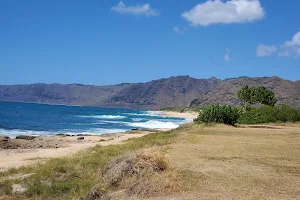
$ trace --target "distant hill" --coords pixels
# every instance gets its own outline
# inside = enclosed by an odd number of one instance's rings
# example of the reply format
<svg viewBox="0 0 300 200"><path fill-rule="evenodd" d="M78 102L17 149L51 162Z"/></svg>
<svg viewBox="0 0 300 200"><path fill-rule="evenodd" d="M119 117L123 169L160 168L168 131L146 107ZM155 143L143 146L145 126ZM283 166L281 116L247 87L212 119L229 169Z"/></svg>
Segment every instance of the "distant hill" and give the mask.
<svg viewBox="0 0 300 200"><path fill-rule="evenodd" d="M87 106L112 107L116 107L140 109L156 109L168 107L172 107L217 104L222 104L237 105L239 102L236 95L237 91L244 85L263 85L274 91L278 99L278 104L287 104L293 106L300 106L300 81L295 82L282 79L278 77L269 77L255 78L243 77L231 79L221 80L215 78L207 79L197 79L187 76L177 76L144 83L128 84L126 83L117 85L103 86L95 86L76 84L70 84L66 85L60 84L43 84L21 85L0 85L0 101L23 102L50 104L78 105Z"/></svg>
<svg viewBox="0 0 300 200"><path fill-rule="evenodd" d="M254 86L255 85L262 85L268 88L274 92L278 101L278 105L286 104L295 107L300 107L300 81L295 82L287 80L277 77L266 77L258 78L240 77L242 78L227 79L220 82L221 83L206 95L192 101L191 106L200 105L220 104L233 105L238 105L239 101L237 97L237 93L240 88L246 85Z"/></svg>

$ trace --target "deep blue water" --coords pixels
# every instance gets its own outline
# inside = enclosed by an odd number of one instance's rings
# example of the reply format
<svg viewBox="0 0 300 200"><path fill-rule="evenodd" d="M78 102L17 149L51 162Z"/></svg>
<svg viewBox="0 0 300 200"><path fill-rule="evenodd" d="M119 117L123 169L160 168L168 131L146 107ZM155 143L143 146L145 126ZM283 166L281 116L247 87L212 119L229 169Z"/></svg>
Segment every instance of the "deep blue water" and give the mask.
<svg viewBox="0 0 300 200"><path fill-rule="evenodd" d="M22 103L0 102L0 135L14 136L21 135L55 135L60 133L69 134L98 134L118 132L129 130L133 128L147 129L156 128L175 128L186 121L185 119L162 116L157 112L122 109L101 108L93 107L67 106L59 105L46 105L26 103Z"/></svg>

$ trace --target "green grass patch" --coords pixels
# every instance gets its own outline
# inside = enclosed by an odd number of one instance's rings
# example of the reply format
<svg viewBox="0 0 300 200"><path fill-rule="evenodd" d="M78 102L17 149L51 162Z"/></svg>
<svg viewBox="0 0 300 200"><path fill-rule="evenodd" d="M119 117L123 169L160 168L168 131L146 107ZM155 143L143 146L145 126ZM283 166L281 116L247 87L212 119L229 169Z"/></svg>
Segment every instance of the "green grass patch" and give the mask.
<svg viewBox="0 0 300 200"><path fill-rule="evenodd" d="M150 134L140 138L130 139L125 143L120 145L112 145L103 147L98 145L85 152L69 157L49 159L43 164L37 164L36 166L16 168L11 169L5 172L0 172L0 177L6 177L15 174L20 174L35 173L30 177L26 178L21 182L26 185L28 189L22 198L25 199L70 199L77 197L84 196L91 188L97 184L102 184L101 170L115 157L125 153L136 151L140 149L155 146L161 146L171 143L182 127L177 130ZM11 195L11 185L19 181L18 180L4 181L0 180L0 187L1 185L0 195Z"/></svg>

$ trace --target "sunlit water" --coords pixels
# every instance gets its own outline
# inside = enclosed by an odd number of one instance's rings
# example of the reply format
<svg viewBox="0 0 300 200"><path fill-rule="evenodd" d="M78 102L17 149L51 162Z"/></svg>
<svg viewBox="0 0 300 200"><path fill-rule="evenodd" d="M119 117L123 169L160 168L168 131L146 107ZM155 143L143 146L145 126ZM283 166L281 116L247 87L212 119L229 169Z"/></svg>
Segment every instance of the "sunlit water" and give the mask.
<svg viewBox="0 0 300 200"><path fill-rule="evenodd" d="M160 115L158 112L148 111L143 111L124 109L118 109L74 106L48 105L21 103L0 102L0 135L4 135L12 137L19 135L45 135L68 134L72 135L79 134L90 134L97 135L107 133L123 132L135 128L143 129L166 128L175 128L187 121L186 119L169 117Z"/></svg>

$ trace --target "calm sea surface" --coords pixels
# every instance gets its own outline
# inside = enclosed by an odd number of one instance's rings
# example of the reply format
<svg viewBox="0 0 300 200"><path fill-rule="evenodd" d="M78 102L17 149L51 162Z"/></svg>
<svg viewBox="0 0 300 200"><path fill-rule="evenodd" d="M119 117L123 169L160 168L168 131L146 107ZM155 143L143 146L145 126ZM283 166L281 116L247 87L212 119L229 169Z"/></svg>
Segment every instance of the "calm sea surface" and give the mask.
<svg viewBox="0 0 300 200"><path fill-rule="evenodd" d="M56 105L47 105L23 103L0 102L0 135L4 135L12 137L19 135L55 135L60 133L67 134L92 134L96 135L106 133L120 132L130 130L133 128L147 129L158 128L175 128L187 121L186 119L163 116L156 112L124 109L99 108L95 107L66 106Z"/></svg>

